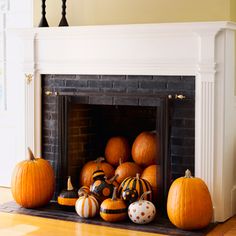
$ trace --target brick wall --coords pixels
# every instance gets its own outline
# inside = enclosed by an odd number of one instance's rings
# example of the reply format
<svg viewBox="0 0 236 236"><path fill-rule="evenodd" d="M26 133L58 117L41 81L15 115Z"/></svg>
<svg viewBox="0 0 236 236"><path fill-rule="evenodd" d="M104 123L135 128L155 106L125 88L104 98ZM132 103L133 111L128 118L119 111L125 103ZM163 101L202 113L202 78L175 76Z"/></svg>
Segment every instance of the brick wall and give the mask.
<svg viewBox="0 0 236 236"><path fill-rule="evenodd" d="M155 107L157 103L155 95L182 94L186 95L189 99L182 101L171 101L171 114L172 112L170 140L171 146L170 150L172 173L173 178L183 175L185 169L190 168L194 173L194 129L195 103L194 99L195 95L195 78L190 76L141 76L105 75L44 75L42 81L42 88L44 92L47 90L61 92L74 92L81 95L76 98L81 104L112 105L146 106ZM57 178L61 178L58 167L59 148L58 143L58 97L53 97L43 96L43 130L42 141L43 155L46 159L50 160L57 174ZM75 153L82 147L77 145L76 136L71 138L75 149L71 154L74 165L78 165L78 160ZM77 115L80 117L78 109L84 112L88 108L79 106L74 108ZM70 119L76 123L76 115L72 115ZM79 128L71 126L69 132L76 132L72 130ZM95 94L93 97L85 94ZM83 128L80 128L79 132L82 132Z"/></svg>

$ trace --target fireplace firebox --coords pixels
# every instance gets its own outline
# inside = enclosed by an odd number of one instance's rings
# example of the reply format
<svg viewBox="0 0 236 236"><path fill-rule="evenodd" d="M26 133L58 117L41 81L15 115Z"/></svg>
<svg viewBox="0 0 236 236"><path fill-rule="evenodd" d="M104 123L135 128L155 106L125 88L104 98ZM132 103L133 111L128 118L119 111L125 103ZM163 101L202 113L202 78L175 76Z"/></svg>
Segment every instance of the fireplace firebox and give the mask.
<svg viewBox="0 0 236 236"><path fill-rule="evenodd" d="M87 162L104 155L105 146L108 139L114 136L123 136L127 138L131 147L136 136L143 131L156 131L160 138L160 164L161 168L160 172L161 180L157 203L159 207L165 209L165 202L170 184L173 180L182 175L187 168L194 172L194 144L195 90L195 76L151 76L89 75L43 75L42 80L43 99L42 104L42 153L45 159L49 160L54 168L56 175L56 189L54 199L65 186L68 175L72 176L73 183L78 189L79 185L79 174L83 165Z"/></svg>

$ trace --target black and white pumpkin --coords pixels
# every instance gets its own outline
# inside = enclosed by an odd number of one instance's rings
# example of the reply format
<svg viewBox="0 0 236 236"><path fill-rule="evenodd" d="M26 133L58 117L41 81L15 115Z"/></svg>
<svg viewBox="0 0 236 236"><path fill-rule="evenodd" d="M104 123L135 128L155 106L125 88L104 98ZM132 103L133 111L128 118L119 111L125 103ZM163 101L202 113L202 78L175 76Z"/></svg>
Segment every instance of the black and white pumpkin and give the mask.
<svg viewBox="0 0 236 236"><path fill-rule="evenodd" d="M121 184L118 190L118 195L124 199L124 200L127 204L131 204L133 202L138 200L144 192L151 191L151 186L147 180L140 178L140 174L138 173L137 172L136 177L127 177ZM147 200L151 201L152 199L152 193L151 193L147 196L146 194L144 197L145 200Z"/></svg>
<svg viewBox="0 0 236 236"><path fill-rule="evenodd" d="M149 201L145 200L144 201L144 196L145 196L151 193L150 191L143 193L139 200L129 205L128 210L128 215L131 220L135 223L140 224L146 224L151 222L155 217L156 213L156 209L153 203Z"/></svg>
<svg viewBox="0 0 236 236"><path fill-rule="evenodd" d="M83 218L91 218L95 216L99 211L99 206L98 202L94 196L90 195L89 195L85 193L83 196L82 196L76 201L75 208L78 215Z"/></svg>
<svg viewBox="0 0 236 236"><path fill-rule="evenodd" d="M77 192L73 187L71 182L71 178L69 175L67 182L67 189L63 190L59 195L57 200L58 204L62 206L66 209L70 210L74 209L75 204L78 198L79 197Z"/></svg>

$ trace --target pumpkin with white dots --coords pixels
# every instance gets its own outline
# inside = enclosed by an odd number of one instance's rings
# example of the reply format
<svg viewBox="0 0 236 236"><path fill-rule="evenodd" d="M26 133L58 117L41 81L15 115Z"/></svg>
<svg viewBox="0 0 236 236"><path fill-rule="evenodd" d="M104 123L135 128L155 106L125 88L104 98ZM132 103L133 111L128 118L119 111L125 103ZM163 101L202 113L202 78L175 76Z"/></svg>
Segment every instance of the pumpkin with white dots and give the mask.
<svg viewBox="0 0 236 236"><path fill-rule="evenodd" d="M83 196L82 196L76 201L75 208L78 215L83 218L91 218L96 216L99 211L99 206L98 202L94 196L90 195L89 195L85 193Z"/></svg>
<svg viewBox="0 0 236 236"><path fill-rule="evenodd" d="M146 224L152 222L155 217L156 213L156 209L153 203L149 201L145 200L144 201L144 196L151 193L151 191L147 191L149 192L146 192L141 196L139 201L133 202L133 203L129 205L128 211L128 215L131 220L135 223L140 224Z"/></svg>

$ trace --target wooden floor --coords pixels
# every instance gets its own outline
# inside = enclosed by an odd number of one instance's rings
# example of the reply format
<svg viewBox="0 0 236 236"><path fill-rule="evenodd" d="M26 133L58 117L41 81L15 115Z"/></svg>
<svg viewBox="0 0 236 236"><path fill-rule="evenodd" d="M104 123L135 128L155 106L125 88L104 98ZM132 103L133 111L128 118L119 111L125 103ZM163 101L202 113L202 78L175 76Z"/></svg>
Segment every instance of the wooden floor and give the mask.
<svg viewBox="0 0 236 236"><path fill-rule="evenodd" d="M77 235L82 236L122 236L157 236L161 234L146 233L135 231L125 230L121 229L117 229L101 226L90 225L79 223L48 219L23 215L4 213L0 213L0 236L39 236L63 236L68 235L73 236ZM213 231L208 234L208 236L236 236L236 216L235 216L223 224L219 224ZM0 204L8 201L13 200L9 189L5 188L0 188Z"/></svg>

